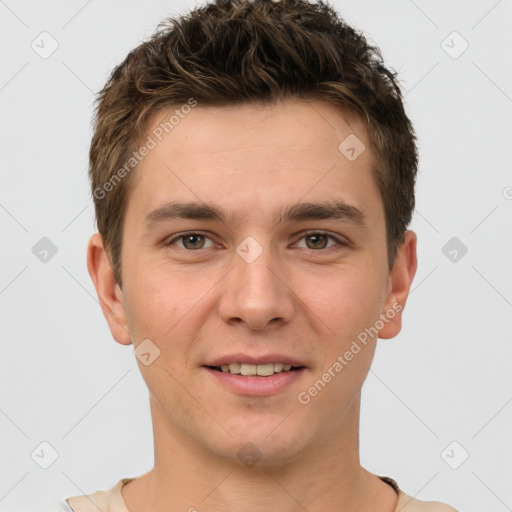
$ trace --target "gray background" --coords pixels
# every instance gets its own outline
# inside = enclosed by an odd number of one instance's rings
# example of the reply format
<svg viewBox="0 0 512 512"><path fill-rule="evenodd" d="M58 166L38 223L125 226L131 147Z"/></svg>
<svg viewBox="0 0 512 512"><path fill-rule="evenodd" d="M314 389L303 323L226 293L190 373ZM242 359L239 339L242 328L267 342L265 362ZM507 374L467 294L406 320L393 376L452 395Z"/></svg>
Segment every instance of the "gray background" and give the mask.
<svg viewBox="0 0 512 512"><path fill-rule="evenodd" d="M467 512L512 510L512 398L511 345L512 281L512 173L511 158L512 126L511 2L506 0L456 1L399 0L395 1L338 1L333 3L343 16L379 45L386 60L401 76L408 112L418 132L421 161L413 228L419 235L419 267L406 310L403 331L395 340L380 340L373 368L364 387L361 432L361 461L372 473L394 477L406 492L423 500L438 499ZM2 243L0 277L1 352L0 369L0 511L49 510L64 497L110 488L122 477L138 476L153 467L152 435L147 392L131 348L119 345L112 339L86 268L86 244L96 226L86 175L93 93L102 87L111 69L140 41L151 34L162 17L194 6L194 1L29 1L0 0L0 63L1 155L0 222ZM58 252L37 257L43 236L51 240ZM54 38L59 48L45 59L40 54L50 50ZM51 463L53 449L59 456L46 470L39 466ZM469 250L462 255L461 243Z"/></svg>

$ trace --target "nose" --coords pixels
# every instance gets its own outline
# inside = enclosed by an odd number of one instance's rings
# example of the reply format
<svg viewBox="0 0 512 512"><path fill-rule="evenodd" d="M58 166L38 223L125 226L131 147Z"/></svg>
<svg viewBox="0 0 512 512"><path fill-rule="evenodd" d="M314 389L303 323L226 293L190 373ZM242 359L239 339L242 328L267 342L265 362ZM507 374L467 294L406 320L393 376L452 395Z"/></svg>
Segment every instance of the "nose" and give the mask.
<svg viewBox="0 0 512 512"><path fill-rule="evenodd" d="M288 284L281 265L271 255L269 250L265 250L253 261L249 263L237 254L234 257L233 268L223 281L223 289L219 304L219 314L225 322L231 324L244 323L252 330L263 330L271 324L288 323L292 318L294 311L293 293Z"/></svg>

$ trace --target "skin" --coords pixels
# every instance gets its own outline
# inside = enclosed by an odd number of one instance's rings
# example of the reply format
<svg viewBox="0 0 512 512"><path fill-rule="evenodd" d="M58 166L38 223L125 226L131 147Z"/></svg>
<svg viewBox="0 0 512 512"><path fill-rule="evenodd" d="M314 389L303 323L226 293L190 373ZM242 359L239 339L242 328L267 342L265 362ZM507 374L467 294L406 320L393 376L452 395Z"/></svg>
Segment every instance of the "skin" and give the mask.
<svg viewBox="0 0 512 512"><path fill-rule="evenodd" d="M394 490L360 465L358 445L361 388L373 359L377 337L370 338L366 346L306 405L299 403L297 395L312 386L361 333L395 305L404 307L417 266L416 233L407 231L390 273L387 264L384 207L369 168L372 156L365 128L359 120L326 103L287 100L271 106L252 105L214 107L198 105L141 161L127 205L123 242L123 290L115 283L108 255L98 232L91 237L88 248L88 268L114 339L121 344L137 346L147 338L159 348L161 354L147 366L136 360L149 390L155 447L155 468L121 488L129 512L187 510L264 512L270 509L284 512L333 510L394 511L398 499ZM235 352L258 354L277 352L292 355L308 367L298 380L280 392L267 397L243 396L221 386L203 366L214 358ZM275 224L272 214L285 204L341 199L361 209L366 217L366 228L340 219L306 220ZM212 202L236 216L229 224L213 220L171 219L144 231L143 219L151 211L169 200ZM349 134L355 134L367 148L355 161L348 160L337 147ZM264 250L250 265L236 253L236 247L250 235ZM392 338L401 331L401 310L379 330L379 338ZM255 445L261 457L254 466L245 465L236 455L248 443ZM186 247L184 238L166 246L175 234L199 231L207 237L194 238ZM334 239L303 234L307 230L323 231L348 243L339 246Z"/></svg>

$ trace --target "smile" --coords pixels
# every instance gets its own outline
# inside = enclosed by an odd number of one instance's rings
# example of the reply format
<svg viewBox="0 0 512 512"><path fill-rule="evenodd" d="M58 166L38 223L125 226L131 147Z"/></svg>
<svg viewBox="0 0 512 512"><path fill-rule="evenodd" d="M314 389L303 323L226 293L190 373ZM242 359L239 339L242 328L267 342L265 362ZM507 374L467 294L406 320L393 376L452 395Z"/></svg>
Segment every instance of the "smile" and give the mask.
<svg viewBox="0 0 512 512"><path fill-rule="evenodd" d="M229 364L224 364L220 366L210 366L209 368L226 373L245 376L253 376L268 377L277 373L293 371L302 367L295 367L289 364L277 363L258 364L242 363L231 363Z"/></svg>

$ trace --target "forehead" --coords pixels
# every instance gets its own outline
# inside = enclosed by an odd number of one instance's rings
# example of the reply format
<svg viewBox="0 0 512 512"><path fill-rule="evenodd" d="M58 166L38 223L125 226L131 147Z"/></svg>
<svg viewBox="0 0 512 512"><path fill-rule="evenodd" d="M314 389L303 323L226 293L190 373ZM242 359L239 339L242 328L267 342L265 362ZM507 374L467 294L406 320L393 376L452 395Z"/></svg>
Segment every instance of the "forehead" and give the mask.
<svg viewBox="0 0 512 512"><path fill-rule="evenodd" d="M312 203L317 199L344 199L347 204L362 204L375 197L376 191L370 170L371 156L365 127L359 118L325 102L310 102L294 100L272 105L250 104L222 107L204 106L198 105L180 112L178 107L159 113L150 123L147 135L153 147L139 164L131 195L135 196L139 216L174 199L198 202L214 199L216 204L224 201L241 215L252 216L257 208L270 210L274 220L279 214L274 206L281 202L291 203L302 199Z"/></svg>
<svg viewBox="0 0 512 512"><path fill-rule="evenodd" d="M190 145L197 143L202 145L222 143L225 147L236 146L241 139L246 145L248 136L258 140L281 142L287 147L294 143L298 144L315 139L316 144L321 137L326 144L335 143L349 134L357 135L361 142L367 138L366 130L359 115L348 109L323 101L290 98L273 103L252 102L221 106L203 105L194 100L195 106L191 107L187 104L162 110L153 115L148 125L148 133L157 144L175 139L177 143L186 141ZM194 138L190 140L190 130L194 131Z"/></svg>

